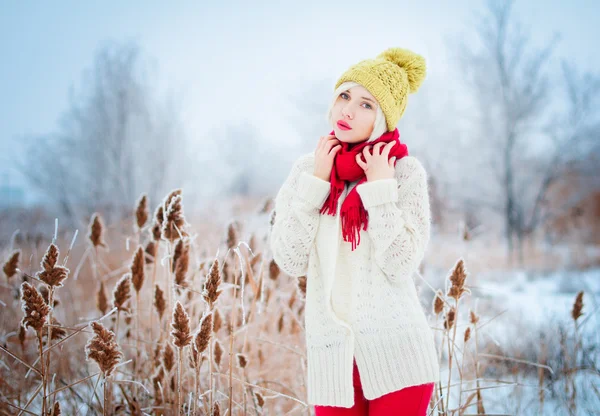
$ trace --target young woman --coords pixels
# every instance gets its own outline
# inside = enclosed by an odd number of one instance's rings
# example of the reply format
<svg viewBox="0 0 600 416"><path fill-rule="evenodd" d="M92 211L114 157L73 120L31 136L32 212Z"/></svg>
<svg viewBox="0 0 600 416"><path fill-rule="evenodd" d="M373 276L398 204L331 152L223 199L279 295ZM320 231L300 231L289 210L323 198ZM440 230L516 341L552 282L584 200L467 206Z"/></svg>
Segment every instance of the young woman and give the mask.
<svg viewBox="0 0 600 416"><path fill-rule="evenodd" d="M316 416L347 415L375 416L392 415L425 416L435 383L439 380L439 369L433 335L419 301L412 276L422 260L429 240L431 219L426 171L417 158L408 155L407 145L400 142L396 126L406 107L408 94L416 92L425 78L425 61L421 56L403 48L389 48L373 59L364 60L352 66L338 79L327 118L333 129L329 135L321 137L314 152L299 157L276 197L269 240L274 260L282 270L292 277L307 276L305 313L308 403L314 405Z"/></svg>

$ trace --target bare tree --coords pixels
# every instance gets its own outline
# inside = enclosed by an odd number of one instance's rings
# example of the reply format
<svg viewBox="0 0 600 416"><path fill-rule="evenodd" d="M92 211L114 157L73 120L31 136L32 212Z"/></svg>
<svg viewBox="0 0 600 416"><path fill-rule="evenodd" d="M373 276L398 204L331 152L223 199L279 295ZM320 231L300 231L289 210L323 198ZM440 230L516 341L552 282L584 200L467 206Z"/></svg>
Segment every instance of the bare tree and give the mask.
<svg viewBox="0 0 600 416"><path fill-rule="evenodd" d="M107 220L112 221L130 213L132 205L141 192L146 192L151 200L157 201L167 190L171 173L176 165L180 174L182 165L176 163L177 154L186 153L181 148L183 144L177 107L169 100L159 101L138 46L134 44L116 45L107 44L97 53L92 71L87 73L79 96L70 95L70 106L62 116L56 133L31 138L29 148L25 153L26 160L14 162L18 168L30 182L45 194L74 225L94 210L101 210Z"/></svg>
<svg viewBox="0 0 600 416"><path fill-rule="evenodd" d="M575 123L572 117L548 116L558 96L557 89L552 89L545 69L551 62L551 53L557 42L557 35L545 48L537 49L530 44L528 37L510 13L514 0L504 1L488 0L485 14L478 23L475 39L479 41L479 47L469 47L465 40L455 49L463 70L465 85L473 94L479 115L473 119L479 129L477 142L482 171L490 170L490 180L482 180L485 174L478 174L472 189L474 195L467 198L470 203L496 211L503 216L508 257L518 252L521 265L523 261L523 239L534 232L540 224L560 212L548 212L544 203L546 194L553 182L559 180L567 164L582 157L579 144L591 138L589 124L591 97L580 101L583 86L567 81L569 99L560 103L571 107L567 114L587 115ZM553 139L543 150L534 146L545 138ZM582 113L581 105L589 105ZM590 95L597 96L597 87ZM577 202L572 200L565 209ZM574 73L568 70L565 75Z"/></svg>

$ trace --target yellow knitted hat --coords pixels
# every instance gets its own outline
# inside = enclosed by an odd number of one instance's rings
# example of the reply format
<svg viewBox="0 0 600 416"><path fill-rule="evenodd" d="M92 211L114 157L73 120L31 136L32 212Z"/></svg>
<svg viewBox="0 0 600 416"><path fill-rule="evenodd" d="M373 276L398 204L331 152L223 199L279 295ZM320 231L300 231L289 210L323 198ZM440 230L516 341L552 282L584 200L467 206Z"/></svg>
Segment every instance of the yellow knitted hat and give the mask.
<svg viewBox="0 0 600 416"><path fill-rule="evenodd" d="M414 93L419 89L426 75L426 65L423 57L409 50L401 48L388 48L374 59L366 59L350 67L337 81L334 89L346 81L354 81L366 88L377 100L386 118L388 131L394 130L406 107L408 93Z"/></svg>

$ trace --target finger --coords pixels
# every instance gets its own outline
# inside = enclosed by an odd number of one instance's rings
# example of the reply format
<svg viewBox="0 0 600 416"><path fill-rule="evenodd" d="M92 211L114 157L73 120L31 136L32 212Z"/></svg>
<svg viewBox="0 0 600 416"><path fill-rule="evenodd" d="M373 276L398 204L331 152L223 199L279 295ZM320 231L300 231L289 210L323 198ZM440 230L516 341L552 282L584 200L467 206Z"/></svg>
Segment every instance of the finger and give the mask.
<svg viewBox="0 0 600 416"><path fill-rule="evenodd" d="M373 155L380 155L381 153L381 149L385 144L385 142L380 142L375 145L376 149L374 149ZM376 153L375 151L376 150Z"/></svg>
<svg viewBox="0 0 600 416"><path fill-rule="evenodd" d="M363 154L365 159L367 162L368 163L372 155L371 155L369 146L368 146L363 149L362 154Z"/></svg>
<svg viewBox="0 0 600 416"><path fill-rule="evenodd" d="M367 164L361 160L361 155L360 153L356 155L356 160L358 165L364 170L367 168Z"/></svg>
<svg viewBox="0 0 600 416"><path fill-rule="evenodd" d="M341 149L341 145L337 145L331 149L328 154L329 156L334 157L339 150Z"/></svg>
<svg viewBox="0 0 600 416"><path fill-rule="evenodd" d="M323 145L327 152L329 152L334 146L339 145L341 148L341 146L338 141L334 140L328 140L328 141L323 144L325 145Z"/></svg>
<svg viewBox="0 0 600 416"><path fill-rule="evenodd" d="M392 157L389 161L389 165L391 168L395 168L395 162L397 158L396 157Z"/></svg>
<svg viewBox="0 0 600 416"><path fill-rule="evenodd" d="M338 141L340 140L336 138L335 135L326 135L328 136L324 136L325 138L326 143L328 141Z"/></svg>
<svg viewBox="0 0 600 416"><path fill-rule="evenodd" d="M388 143L387 143L384 149L382 154L385 155L386 159L388 157L390 152L392 148L396 143L397 142L390 142Z"/></svg>

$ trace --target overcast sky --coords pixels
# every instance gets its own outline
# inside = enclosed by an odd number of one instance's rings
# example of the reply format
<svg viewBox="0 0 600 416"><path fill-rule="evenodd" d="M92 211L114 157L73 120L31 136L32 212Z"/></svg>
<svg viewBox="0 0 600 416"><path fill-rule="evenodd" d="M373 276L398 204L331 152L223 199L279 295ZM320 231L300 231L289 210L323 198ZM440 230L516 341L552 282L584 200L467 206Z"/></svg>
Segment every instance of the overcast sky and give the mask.
<svg viewBox="0 0 600 416"><path fill-rule="evenodd" d="M442 78L449 64L444 38L466 29L474 20L475 13L484 9L483 1L335 1L274 2L270 1L219 1L212 5L204 1L156 2L130 0L126 2L5 2L0 13L0 92L0 185L4 184L10 167L12 140L24 135L49 133L56 129L58 117L66 109L69 88L80 90L83 71L92 67L94 55L104 42L134 40L139 44L145 54L156 62L160 90L167 88L181 92L186 127L192 137L201 137L203 133L227 120L248 119L259 127L266 140L276 140L277 133L289 126L289 120L272 116L294 105L286 98L306 81L328 79L333 83L348 66L362 59L371 58L390 46L407 47L424 56L428 66L428 76ZM600 38L597 19L600 14L600 2L590 0L560 1L519 0L513 10L531 34L534 41L544 45L555 33L560 33L561 39L555 55L570 59L582 69L598 70L600 61L592 40Z"/></svg>

